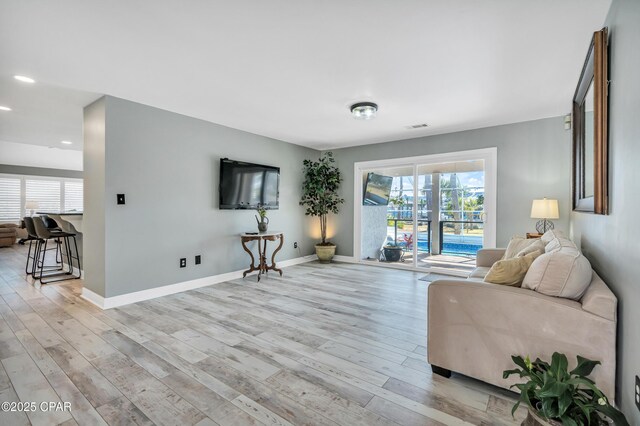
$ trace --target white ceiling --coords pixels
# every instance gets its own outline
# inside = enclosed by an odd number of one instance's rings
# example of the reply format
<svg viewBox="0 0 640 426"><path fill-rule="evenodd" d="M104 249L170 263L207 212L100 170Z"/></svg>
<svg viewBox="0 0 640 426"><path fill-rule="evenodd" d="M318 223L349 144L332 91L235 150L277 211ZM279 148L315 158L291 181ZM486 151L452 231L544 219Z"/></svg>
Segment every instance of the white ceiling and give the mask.
<svg viewBox="0 0 640 426"><path fill-rule="evenodd" d="M16 81L11 74L7 74L4 66L0 65L1 72L0 77L0 104L13 108L10 112L0 111L0 141L15 143L38 145L64 150L82 150L83 140L82 130L83 118L83 107L99 97L100 95L55 87L39 81L35 84L23 83ZM73 145L64 145L59 142L63 140L70 141Z"/></svg>
<svg viewBox="0 0 640 426"><path fill-rule="evenodd" d="M0 77L24 74L50 85L94 93L104 93L313 148L330 148L394 140L561 115L569 111L571 100L592 33L602 26L611 0L460 0L456 1L416 0L397 1L379 0L240 0L194 2L146 0L123 2L75 0L35 2L19 0L3 0L0 4ZM352 120L347 107L357 101L376 101L381 107L376 119L369 121ZM427 122L430 128L408 131L405 126ZM4 101L5 91L0 94L0 106Z"/></svg>

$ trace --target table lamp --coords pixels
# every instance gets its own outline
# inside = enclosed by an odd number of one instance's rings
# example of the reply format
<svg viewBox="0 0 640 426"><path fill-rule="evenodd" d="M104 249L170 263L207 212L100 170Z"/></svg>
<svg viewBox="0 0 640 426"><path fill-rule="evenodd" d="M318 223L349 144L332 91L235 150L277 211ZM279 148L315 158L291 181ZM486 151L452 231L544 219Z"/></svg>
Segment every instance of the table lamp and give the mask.
<svg viewBox="0 0 640 426"><path fill-rule="evenodd" d="M31 218L34 214L34 211L39 208L39 203L36 201L26 201L25 205L25 209L30 211L30 214Z"/></svg>
<svg viewBox="0 0 640 426"><path fill-rule="evenodd" d="M533 200L531 212L531 218L540 219L536 224L536 229L538 233L542 234L551 229L554 229L554 224L548 219L558 219L559 215L558 200L544 198L542 199Z"/></svg>

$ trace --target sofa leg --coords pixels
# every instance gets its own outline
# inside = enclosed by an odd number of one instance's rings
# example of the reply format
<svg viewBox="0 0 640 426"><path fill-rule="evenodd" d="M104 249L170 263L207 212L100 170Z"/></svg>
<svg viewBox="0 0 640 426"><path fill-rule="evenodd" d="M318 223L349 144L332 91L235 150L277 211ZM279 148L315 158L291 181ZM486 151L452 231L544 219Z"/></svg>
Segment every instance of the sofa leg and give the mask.
<svg viewBox="0 0 640 426"><path fill-rule="evenodd" d="M431 366L432 370L433 373L441 376L446 378L450 378L451 376L451 370L445 369L432 364Z"/></svg>

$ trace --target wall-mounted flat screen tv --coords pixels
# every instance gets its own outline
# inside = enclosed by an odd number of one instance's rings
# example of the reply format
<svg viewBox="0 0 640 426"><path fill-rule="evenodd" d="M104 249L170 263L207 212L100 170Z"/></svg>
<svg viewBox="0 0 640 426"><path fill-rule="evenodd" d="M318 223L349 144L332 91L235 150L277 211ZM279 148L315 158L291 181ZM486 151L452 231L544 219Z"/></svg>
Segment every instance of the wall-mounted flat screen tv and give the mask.
<svg viewBox="0 0 640 426"><path fill-rule="evenodd" d="M220 160L219 203L220 209L254 209L261 205L266 209L279 209L279 187L280 169L276 167L230 160L225 158Z"/></svg>
<svg viewBox="0 0 640 426"><path fill-rule="evenodd" d="M388 205L389 201L393 177L379 175L374 173L368 173L365 188L363 200L363 205Z"/></svg>

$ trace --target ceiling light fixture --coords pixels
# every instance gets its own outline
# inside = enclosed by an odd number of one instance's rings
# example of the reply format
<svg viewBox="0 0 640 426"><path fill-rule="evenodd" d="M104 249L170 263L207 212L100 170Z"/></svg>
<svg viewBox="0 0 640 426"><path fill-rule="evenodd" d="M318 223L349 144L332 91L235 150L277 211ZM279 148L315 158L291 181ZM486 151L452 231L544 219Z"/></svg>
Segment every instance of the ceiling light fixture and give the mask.
<svg viewBox="0 0 640 426"><path fill-rule="evenodd" d="M35 80L29 77L20 75L14 75L14 78L19 81L27 83L35 83Z"/></svg>
<svg viewBox="0 0 640 426"><path fill-rule="evenodd" d="M65 140L64 140L62 141L61 142L61 143L67 145L71 145L73 142Z"/></svg>
<svg viewBox="0 0 640 426"><path fill-rule="evenodd" d="M358 102L360 103L353 104L350 109L352 114L354 118L364 120L368 120L374 118L376 114L378 109L378 105L374 103L370 102Z"/></svg>
<svg viewBox="0 0 640 426"><path fill-rule="evenodd" d="M0 106L0 110L3 111L12 111L12 109L8 107L4 106Z"/></svg>

